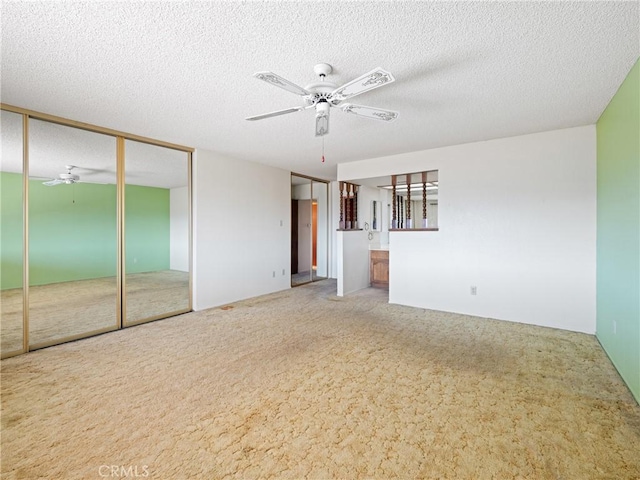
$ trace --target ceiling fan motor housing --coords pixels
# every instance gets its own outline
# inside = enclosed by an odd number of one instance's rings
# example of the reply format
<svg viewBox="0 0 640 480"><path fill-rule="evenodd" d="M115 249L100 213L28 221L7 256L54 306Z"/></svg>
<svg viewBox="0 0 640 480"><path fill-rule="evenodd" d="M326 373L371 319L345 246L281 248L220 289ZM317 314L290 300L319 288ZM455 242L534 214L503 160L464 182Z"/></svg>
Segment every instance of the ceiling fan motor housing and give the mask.
<svg viewBox="0 0 640 480"><path fill-rule="evenodd" d="M68 173L63 173L59 174L60 181L61 180L62 180L69 184L79 180L79 176L74 174Z"/></svg>
<svg viewBox="0 0 640 480"><path fill-rule="evenodd" d="M307 105L315 105L321 101L328 101L332 103L331 94L337 87L336 83L330 82L320 82L307 85L305 89L310 92L310 95L305 96L304 99Z"/></svg>

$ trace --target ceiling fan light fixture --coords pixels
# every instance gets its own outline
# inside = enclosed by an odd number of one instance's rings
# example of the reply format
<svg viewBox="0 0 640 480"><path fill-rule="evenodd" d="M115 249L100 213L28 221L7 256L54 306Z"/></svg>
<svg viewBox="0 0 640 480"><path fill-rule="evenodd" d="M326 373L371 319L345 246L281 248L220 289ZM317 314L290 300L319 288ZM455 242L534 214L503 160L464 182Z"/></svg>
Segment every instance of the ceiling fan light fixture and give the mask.
<svg viewBox="0 0 640 480"><path fill-rule="evenodd" d="M330 105L329 104L325 99L321 99L316 105L316 115L328 116L329 114Z"/></svg>
<svg viewBox="0 0 640 480"><path fill-rule="evenodd" d="M315 136L323 136L329 133L329 118L328 114L316 114L316 121Z"/></svg>
<svg viewBox="0 0 640 480"><path fill-rule="evenodd" d="M322 136L327 134L329 130L329 113L330 105L326 99L321 99L316 105L316 121L315 136Z"/></svg>

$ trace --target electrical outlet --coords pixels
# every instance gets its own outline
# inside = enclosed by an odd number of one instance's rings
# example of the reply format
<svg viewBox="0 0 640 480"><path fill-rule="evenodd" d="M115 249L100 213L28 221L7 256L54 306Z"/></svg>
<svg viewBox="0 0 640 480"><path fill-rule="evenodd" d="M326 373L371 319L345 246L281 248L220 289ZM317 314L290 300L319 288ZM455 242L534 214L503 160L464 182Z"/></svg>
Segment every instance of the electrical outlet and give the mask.
<svg viewBox="0 0 640 480"><path fill-rule="evenodd" d="M280 225L282 228L283 224L283 220L280 220Z"/></svg>
<svg viewBox="0 0 640 480"><path fill-rule="evenodd" d="M284 277L285 273L285 269L282 269L282 274Z"/></svg>
<svg viewBox="0 0 640 480"><path fill-rule="evenodd" d="M275 278L276 274L276 273L274 270L272 274L273 278Z"/></svg>
<svg viewBox="0 0 640 480"><path fill-rule="evenodd" d="M477 287L475 286L471 286L470 289L470 294L473 295L477 295Z"/></svg>

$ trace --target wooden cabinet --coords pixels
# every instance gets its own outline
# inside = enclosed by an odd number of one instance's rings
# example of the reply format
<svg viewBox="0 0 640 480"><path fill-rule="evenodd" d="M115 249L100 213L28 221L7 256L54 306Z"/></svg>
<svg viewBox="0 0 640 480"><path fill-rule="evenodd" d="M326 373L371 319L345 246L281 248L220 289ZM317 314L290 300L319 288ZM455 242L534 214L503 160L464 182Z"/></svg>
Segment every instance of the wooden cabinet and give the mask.
<svg viewBox="0 0 640 480"><path fill-rule="evenodd" d="M389 287L389 250L370 250L370 282L372 287L387 288Z"/></svg>

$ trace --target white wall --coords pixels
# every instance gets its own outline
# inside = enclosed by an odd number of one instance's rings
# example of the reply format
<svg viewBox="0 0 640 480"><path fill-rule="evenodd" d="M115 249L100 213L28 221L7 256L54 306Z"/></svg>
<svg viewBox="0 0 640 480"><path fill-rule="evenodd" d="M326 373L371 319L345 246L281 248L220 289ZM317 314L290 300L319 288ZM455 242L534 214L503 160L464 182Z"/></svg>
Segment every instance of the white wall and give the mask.
<svg viewBox="0 0 640 480"><path fill-rule="evenodd" d="M184 187L174 188L170 190L170 269L189 272L189 208L188 187Z"/></svg>
<svg viewBox="0 0 640 480"><path fill-rule="evenodd" d="M311 184L309 179L309 183L305 184L296 185L291 187L291 198L293 199L302 200L307 199L311 199Z"/></svg>
<svg viewBox="0 0 640 480"><path fill-rule="evenodd" d="M312 223L311 200L298 200L297 230L298 234L298 264L297 273L311 272L312 268Z"/></svg>
<svg viewBox="0 0 640 480"><path fill-rule="evenodd" d="M369 286L369 253L367 235L367 231L362 230L358 231L337 231L337 254L338 258L337 271L337 296L343 296Z"/></svg>
<svg viewBox="0 0 640 480"><path fill-rule="evenodd" d="M320 277L328 277L328 230L329 226L328 207L328 185L325 183L313 181L313 197L317 202L317 256L316 260L317 268L317 275Z"/></svg>
<svg viewBox="0 0 640 480"><path fill-rule="evenodd" d="M358 192L358 219L359 227L365 229L368 227L367 234L371 233L372 238L368 240L369 245L376 246L388 243L388 220L384 217L387 207L386 208L388 194L387 190L365 186L360 186ZM373 231L373 216L372 203L375 199L378 203L377 230ZM386 233L385 235L380 235L383 229Z"/></svg>
<svg viewBox="0 0 640 480"><path fill-rule="evenodd" d="M329 233L329 257L330 261L329 266L330 268L329 277L336 279L338 278L338 249L337 230L339 223L339 189L338 182L333 181L329 185L329 200L330 210Z"/></svg>
<svg viewBox="0 0 640 480"><path fill-rule="evenodd" d="M346 180L439 169L439 232L390 232L390 302L424 308L462 313L591 333L595 332L596 148L595 125L410 153L338 165L338 179ZM477 296L470 295L471 285L477 286Z"/></svg>
<svg viewBox="0 0 640 480"><path fill-rule="evenodd" d="M290 191L290 172L255 163L231 159L206 150L198 150L194 156L194 309L199 310L247 298L290 288Z"/></svg>

